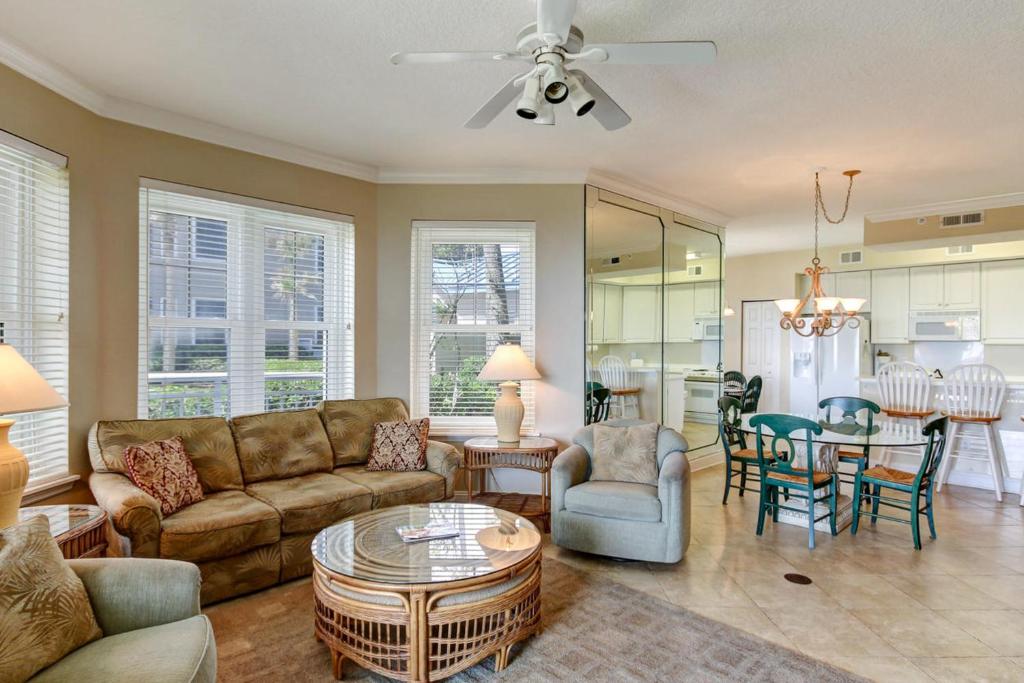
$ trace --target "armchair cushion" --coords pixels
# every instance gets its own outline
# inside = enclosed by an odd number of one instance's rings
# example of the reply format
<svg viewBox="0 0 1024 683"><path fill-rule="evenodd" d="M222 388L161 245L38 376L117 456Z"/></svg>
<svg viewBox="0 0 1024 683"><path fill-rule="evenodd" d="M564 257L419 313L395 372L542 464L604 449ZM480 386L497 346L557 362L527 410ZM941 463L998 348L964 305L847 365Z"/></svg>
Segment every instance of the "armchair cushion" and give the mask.
<svg viewBox="0 0 1024 683"><path fill-rule="evenodd" d="M564 496L565 509L577 513L601 517L639 521L658 522L662 515L662 504L658 496L658 487L646 484L609 481L588 481L567 489Z"/></svg>
<svg viewBox="0 0 1024 683"><path fill-rule="evenodd" d="M0 681L21 681L102 635L83 583L68 565L51 535L47 518L41 515L0 530Z"/></svg>
<svg viewBox="0 0 1024 683"><path fill-rule="evenodd" d="M160 557L195 562L199 562L227 557L261 546L276 543L280 537L280 517L274 508L242 492L236 491L224 491L209 495L202 501L163 519L160 541Z"/></svg>
<svg viewBox="0 0 1024 683"><path fill-rule="evenodd" d="M370 509L372 495L370 490L339 477L323 473L316 473L281 480L258 482L247 487L246 493L276 509L281 517L281 532L287 534L318 531L351 515Z"/></svg>
<svg viewBox="0 0 1024 683"><path fill-rule="evenodd" d="M658 463L656 453L659 426L656 422L632 426L608 426L600 424L595 425L593 431L594 449L591 453L592 472L591 481L631 482L650 485L656 484L658 476Z"/></svg>
<svg viewBox="0 0 1024 683"><path fill-rule="evenodd" d="M685 452L689 449L685 438L675 430L667 427L661 426L658 431L656 452L659 469L666 458L671 452ZM594 424L579 429L573 436L573 442L583 447L587 454L592 456L594 452L594 428L598 425ZM612 420L608 420L598 424L609 426L637 426L649 423L642 420L631 418L623 418Z"/></svg>

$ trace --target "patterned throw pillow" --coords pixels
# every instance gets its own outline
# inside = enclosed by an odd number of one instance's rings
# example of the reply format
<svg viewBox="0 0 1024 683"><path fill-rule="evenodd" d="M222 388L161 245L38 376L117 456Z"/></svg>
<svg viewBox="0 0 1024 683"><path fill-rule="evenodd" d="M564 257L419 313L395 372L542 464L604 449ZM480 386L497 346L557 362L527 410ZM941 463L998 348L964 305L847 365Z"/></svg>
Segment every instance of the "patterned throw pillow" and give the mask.
<svg viewBox="0 0 1024 683"><path fill-rule="evenodd" d="M591 455L592 471L590 479L594 481L613 481L657 485L658 479L657 450L657 439L659 427L657 422L629 427L615 427L599 424L594 426L594 451Z"/></svg>
<svg viewBox="0 0 1024 683"><path fill-rule="evenodd" d="M47 518L41 515L0 530L0 681L24 681L42 669L55 663L74 650L102 636L84 585L67 563L51 535Z"/></svg>
<svg viewBox="0 0 1024 683"><path fill-rule="evenodd" d="M130 479L140 488L158 500L164 515L170 515L183 508L203 500L203 494L197 473L186 451L181 436L168 439L124 448L124 456Z"/></svg>
<svg viewBox="0 0 1024 683"><path fill-rule="evenodd" d="M426 454L429 429L429 417L417 420L375 423L371 453L367 465L367 470L376 471L418 471L426 468Z"/></svg>

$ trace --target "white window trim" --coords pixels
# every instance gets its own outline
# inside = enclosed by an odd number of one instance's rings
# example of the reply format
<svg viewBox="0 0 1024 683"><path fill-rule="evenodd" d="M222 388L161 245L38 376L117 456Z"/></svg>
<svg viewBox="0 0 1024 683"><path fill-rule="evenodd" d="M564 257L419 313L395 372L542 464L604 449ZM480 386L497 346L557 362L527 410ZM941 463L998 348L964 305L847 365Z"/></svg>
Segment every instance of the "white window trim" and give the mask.
<svg viewBox="0 0 1024 683"><path fill-rule="evenodd" d="M532 221L428 221L418 220L412 222L410 317L410 410L413 417L431 417L431 434L452 439L462 439L480 435L492 435L497 433L493 415L476 417L429 416L429 393L422 395L420 378L422 365L428 361L418 357L424 337L436 331L471 329L476 332L517 332L522 336L524 352L535 361L536 325L536 223ZM421 291L430 291L432 286L432 250L423 248L439 242L452 242L465 244L494 242L494 233L498 233L503 241L517 241L529 246L530 265L520 277L521 292L529 292L531 318L529 323L512 325L437 325L420 319L421 312L419 301ZM533 382L523 382L519 388L526 409L520 435L526 436L535 433L535 394ZM418 236L421 230L429 230L433 233L429 241ZM513 235L508 231L528 231L528 237ZM479 236L474 239L473 232Z"/></svg>

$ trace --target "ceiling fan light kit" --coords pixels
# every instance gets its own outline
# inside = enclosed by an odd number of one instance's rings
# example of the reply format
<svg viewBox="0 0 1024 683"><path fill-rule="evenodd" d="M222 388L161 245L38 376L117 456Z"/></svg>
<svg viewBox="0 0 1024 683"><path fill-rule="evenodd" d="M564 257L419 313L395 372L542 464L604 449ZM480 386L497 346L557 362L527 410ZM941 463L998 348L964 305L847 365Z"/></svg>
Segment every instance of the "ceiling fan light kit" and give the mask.
<svg viewBox="0 0 1024 683"><path fill-rule="evenodd" d="M651 64L668 65L695 65L712 63L717 55L714 43L706 41L679 41L586 45L582 31L571 23L576 9L576 0L537 0L537 22L527 26L518 33L515 51L397 53L391 56L392 64L437 64L468 61L518 61L534 64L530 70L512 79L465 123L466 128L484 128L514 101L518 117L549 126L555 122L553 105L568 101L577 118L593 113L595 119L607 130L615 130L629 124L631 118L590 76L577 69L568 69L569 64L598 63L637 65Z"/></svg>

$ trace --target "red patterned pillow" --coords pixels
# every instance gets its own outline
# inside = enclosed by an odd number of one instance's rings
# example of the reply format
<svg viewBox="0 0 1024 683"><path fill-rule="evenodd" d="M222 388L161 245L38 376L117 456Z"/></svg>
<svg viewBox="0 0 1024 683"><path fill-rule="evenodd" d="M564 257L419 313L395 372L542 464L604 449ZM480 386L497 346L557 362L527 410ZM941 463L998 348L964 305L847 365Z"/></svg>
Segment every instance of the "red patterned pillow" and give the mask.
<svg viewBox="0 0 1024 683"><path fill-rule="evenodd" d="M181 437L174 437L170 439L157 441L125 448L123 453L127 466L130 479L140 488L158 500L164 515L169 515L183 508L203 500L204 496L197 473L186 451Z"/></svg>
<svg viewBox="0 0 1024 683"><path fill-rule="evenodd" d="M377 471L417 471L426 469L426 454L429 429L429 417L417 420L375 423L372 446L366 470Z"/></svg>

